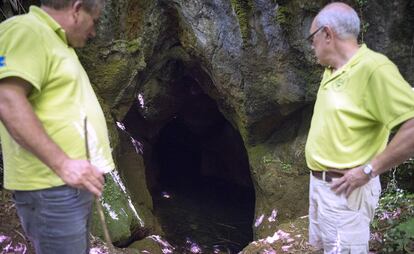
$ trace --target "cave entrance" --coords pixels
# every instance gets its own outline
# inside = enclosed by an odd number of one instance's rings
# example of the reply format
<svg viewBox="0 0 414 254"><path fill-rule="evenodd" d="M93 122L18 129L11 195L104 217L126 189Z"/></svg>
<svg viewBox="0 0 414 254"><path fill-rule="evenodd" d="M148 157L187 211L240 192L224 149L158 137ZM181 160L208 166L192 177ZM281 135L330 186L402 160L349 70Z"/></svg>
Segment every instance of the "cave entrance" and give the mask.
<svg viewBox="0 0 414 254"><path fill-rule="evenodd" d="M202 90L204 77L195 76L200 71L190 71L177 62L169 65L172 70L169 75L164 74L163 78L153 82L151 88L141 90L145 101L134 103L123 122L133 137L144 143L143 153L147 183L153 199L154 213L160 223L166 238L175 248L176 253L196 253L197 247L204 253L237 253L253 239L252 227L254 214L255 195L250 173L248 157L241 135L227 120L220 111L215 101ZM146 91L151 91L152 97L148 97ZM165 98L160 101L151 98ZM162 92L154 95L154 91ZM168 81L164 76L169 76Z"/></svg>
<svg viewBox="0 0 414 254"><path fill-rule="evenodd" d="M200 248L205 253L217 253L221 250L227 253L237 253L252 240L252 223L254 212L254 191L251 181L247 155L240 135L222 115L219 111L214 101L204 94L200 94L187 103L177 115L162 128L154 147L152 159L158 163L157 187L153 196L155 213L159 219L168 240L178 247L177 252L184 253L189 249Z"/></svg>

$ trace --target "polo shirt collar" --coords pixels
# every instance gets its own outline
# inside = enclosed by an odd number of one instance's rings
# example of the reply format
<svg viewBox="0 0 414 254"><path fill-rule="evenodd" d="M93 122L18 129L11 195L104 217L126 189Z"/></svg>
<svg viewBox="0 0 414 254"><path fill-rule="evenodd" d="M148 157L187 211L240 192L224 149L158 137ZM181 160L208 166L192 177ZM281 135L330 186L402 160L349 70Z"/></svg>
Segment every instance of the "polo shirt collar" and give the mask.
<svg viewBox="0 0 414 254"><path fill-rule="evenodd" d="M64 30L60 25L60 24L55 21L50 15L40 8L34 5L30 6L30 14L32 14L36 17L41 20L54 31L63 42L68 45L66 34Z"/></svg>
<svg viewBox="0 0 414 254"><path fill-rule="evenodd" d="M356 53L350 58L348 62L333 74L332 73L332 69L328 68L325 69L324 78L323 76L322 84L320 85L324 86L331 81L335 79L340 76L347 71L361 60L363 55L368 51L366 44L362 44Z"/></svg>

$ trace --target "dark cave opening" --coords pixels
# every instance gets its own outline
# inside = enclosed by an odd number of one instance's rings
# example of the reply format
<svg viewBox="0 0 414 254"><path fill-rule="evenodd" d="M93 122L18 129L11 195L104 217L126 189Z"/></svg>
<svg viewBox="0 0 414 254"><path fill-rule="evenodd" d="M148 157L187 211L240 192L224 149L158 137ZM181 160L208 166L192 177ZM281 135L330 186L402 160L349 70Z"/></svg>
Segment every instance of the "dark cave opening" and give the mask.
<svg viewBox="0 0 414 254"><path fill-rule="evenodd" d="M203 94L194 99L182 111L162 128L154 145L152 158L158 166L157 171L157 187L153 192L154 208L168 239L183 253L188 249L198 246L202 250L213 253L219 250L231 253L237 253L252 240L252 224L254 212L254 191L250 177L248 158L239 133L228 123L215 106L215 102Z"/></svg>
<svg viewBox="0 0 414 254"><path fill-rule="evenodd" d="M143 157L145 166L146 182L152 196L154 212L168 241L175 247L176 253L191 253L190 249L199 248L202 253L237 253L253 240L253 222L255 203L254 187L250 175L250 167L246 149L241 135L220 111L216 101L203 91L211 84L211 80L198 68L189 69L180 61L168 63L163 69L162 78L155 78L150 82L151 86L144 87L136 93L138 99L122 121L133 138L143 143ZM142 101L138 101L141 95Z"/></svg>
<svg viewBox="0 0 414 254"><path fill-rule="evenodd" d="M170 122L161 130L158 141L155 145L155 155L160 167L159 182L162 186L176 188L185 187L193 179L199 179L201 176L198 169L201 167L201 146L199 138L188 128L182 120L176 118Z"/></svg>

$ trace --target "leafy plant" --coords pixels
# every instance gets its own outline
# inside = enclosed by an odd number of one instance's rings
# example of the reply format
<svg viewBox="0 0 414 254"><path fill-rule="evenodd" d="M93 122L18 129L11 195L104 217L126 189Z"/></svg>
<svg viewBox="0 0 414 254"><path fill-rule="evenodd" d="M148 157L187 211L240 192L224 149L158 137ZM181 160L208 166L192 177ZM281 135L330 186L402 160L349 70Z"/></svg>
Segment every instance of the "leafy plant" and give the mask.
<svg viewBox="0 0 414 254"><path fill-rule="evenodd" d="M277 161L273 158L270 156L264 156L262 159L263 163L267 165L270 164L276 163Z"/></svg>
<svg viewBox="0 0 414 254"><path fill-rule="evenodd" d="M380 200L372 226L372 239L376 248L381 253L405 253L414 254L414 193L410 193L398 188L397 183L394 177L388 184Z"/></svg>
<svg viewBox="0 0 414 254"><path fill-rule="evenodd" d="M382 251L386 253L410 253L408 254L414 253L414 218L411 219L394 227L389 230L384 235L384 246Z"/></svg>
<svg viewBox="0 0 414 254"><path fill-rule="evenodd" d="M281 161L282 160L279 160L280 166L281 164L282 171L287 172L291 172L292 170L292 165L290 163Z"/></svg>

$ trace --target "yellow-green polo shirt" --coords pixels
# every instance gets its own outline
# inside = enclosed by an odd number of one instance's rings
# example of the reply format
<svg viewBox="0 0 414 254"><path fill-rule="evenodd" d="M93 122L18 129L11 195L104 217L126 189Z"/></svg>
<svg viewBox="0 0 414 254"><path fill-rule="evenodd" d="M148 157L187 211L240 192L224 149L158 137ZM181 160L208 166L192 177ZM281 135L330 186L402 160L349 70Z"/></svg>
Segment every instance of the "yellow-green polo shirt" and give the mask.
<svg viewBox="0 0 414 254"><path fill-rule="evenodd" d="M401 75L395 65L385 56L375 52L362 45L348 63L334 73L329 69L325 70L318 92L313 115L305 149L307 165L311 170L325 170L331 168L341 169L354 167L366 163L385 149L391 129L407 120L414 117L414 91Z"/></svg>
<svg viewBox="0 0 414 254"><path fill-rule="evenodd" d="M15 76L26 80L32 84L33 88L28 98L35 113L42 123L47 134L73 159L85 159L86 155L84 131L84 119L87 115L88 123L88 134L91 162L101 170L108 171L114 168L104 115L85 71L81 65L73 48L68 46L65 32L56 21L40 8L32 6L29 13L11 18L0 25L0 79ZM4 164L4 187L13 190L33 190L62 185L63 181L50 169L33 155L14 141L2 124L0 124L0 134Z"/></svg>

